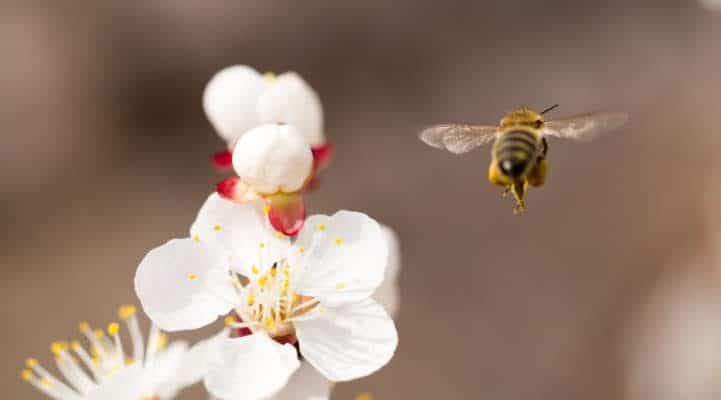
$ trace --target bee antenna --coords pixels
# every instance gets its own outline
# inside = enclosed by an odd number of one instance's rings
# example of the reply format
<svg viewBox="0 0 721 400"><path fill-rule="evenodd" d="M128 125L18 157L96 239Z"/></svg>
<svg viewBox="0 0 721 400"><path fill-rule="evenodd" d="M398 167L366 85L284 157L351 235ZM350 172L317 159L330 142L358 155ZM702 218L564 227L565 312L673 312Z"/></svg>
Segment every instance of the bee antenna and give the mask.
<svg viewBox="0 0 721 400"><path fill-rule="evenodd" d="M542 111L540 114L543 115L553 110L559 106L559 104L555 104L551 106Z"/></svg>

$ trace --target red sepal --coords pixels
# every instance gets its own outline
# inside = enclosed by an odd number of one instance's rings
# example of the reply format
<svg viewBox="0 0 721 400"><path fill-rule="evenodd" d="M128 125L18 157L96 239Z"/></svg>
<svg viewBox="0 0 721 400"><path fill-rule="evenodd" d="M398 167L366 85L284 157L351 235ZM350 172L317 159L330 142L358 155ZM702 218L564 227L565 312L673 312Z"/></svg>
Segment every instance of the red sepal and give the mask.
<svg viewBox="0 0 721 400"><path fill-rule="evenodd" d="M306 211L303 199L300 193L280 193L264 197L269 207L268 214L269 220L273 228L287 236L294 236L300 231L304 223L306 216Z"/></svg>
<svg viewBox="0 0 721 400"><path fill-rule="evenodd" d="M211 156L211 163L217 170L221 171L225 171L229 170L232 166L232 152L225 150L227 151L217 152Z"/></svg>
<svg viewBox="0 0 721 400"><path fill-rule="evenodd" d="M327 167L331 161L334 150L333 144L328 143L319 146L315 146L311 148L312 153L314 162L313 165L313 169L314 173L316 173Z"/></svg>
<svg viewBox="0 0 721 400"><path fill-rule="evenodd" d="M237 177L228 177L216 184L216 191L221 197L239 203L243 203L254 200L259 199L261 196L256 192L246 183L242 182L240 178L236 176Z"/></svg>

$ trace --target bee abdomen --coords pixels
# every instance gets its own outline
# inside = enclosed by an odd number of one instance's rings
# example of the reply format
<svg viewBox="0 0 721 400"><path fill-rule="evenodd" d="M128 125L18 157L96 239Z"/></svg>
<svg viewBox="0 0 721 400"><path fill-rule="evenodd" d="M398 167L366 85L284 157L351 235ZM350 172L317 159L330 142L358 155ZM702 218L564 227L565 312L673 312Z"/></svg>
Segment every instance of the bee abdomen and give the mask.
<svg viewBox="0 0 721 400"><path fill-rule="evenodd" d="M505 174L514 178L518 178L527 171L531 163L535 161L539 146L537 136L530 132L522 130L516 130L504 134L500 136L494 146L494 157L498 163L500 170Z"/></svg>
<svg viewBox="0 0 721 400"><path fill-rule="evenodd" d="M500 151L509 146L522 147L531 153L535 153L538 148L538 139L533 133L522 130L517 130L506 133L500 136L496 145L497 151Z"/></svg>

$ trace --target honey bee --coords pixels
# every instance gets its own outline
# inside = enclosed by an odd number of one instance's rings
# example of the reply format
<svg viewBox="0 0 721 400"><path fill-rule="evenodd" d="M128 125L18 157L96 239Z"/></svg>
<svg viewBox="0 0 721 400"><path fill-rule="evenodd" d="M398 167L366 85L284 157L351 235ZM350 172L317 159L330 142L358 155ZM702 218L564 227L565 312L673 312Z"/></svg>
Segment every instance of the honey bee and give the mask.
<svg viewBox="0 0 721 400"><path fill-rule="evenodd" d="M452 124L444 124L428 127L419 134L420 139L428 145L458 154L466 153L482 145L493 142L491 153L492 159L489 167L488 178L491 183L505 188L504 196L511 192L515 200L514 215L526 209L525 197L529 186L540 187L545 183L548 172L548 163L547 158L548 148L547 137L570 139L581 141L591 140L600 134L620 128L628 119L628 114L619 112L583 114L564 119L545 122L543 115L559 106L554 105L540 112L523 107L507 113L501 120L499 126Z"/></svg>

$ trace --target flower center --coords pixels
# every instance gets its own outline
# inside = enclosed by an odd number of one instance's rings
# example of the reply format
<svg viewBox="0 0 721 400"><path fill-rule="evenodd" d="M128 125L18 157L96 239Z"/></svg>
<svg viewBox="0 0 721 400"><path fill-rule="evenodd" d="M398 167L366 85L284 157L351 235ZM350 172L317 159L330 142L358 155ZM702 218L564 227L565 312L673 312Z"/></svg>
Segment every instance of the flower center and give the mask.
<svg viewBox="0 0 721 400"><path fill-rule="evenodd" d="M292 343L295 332L293 322L303 318L313 318L313 311L319 309L318 299L298 294L294 289L292 268L285 259L270 267L266 272L262 272L257 266L251 266L251 277L235 276L235 286L240 300L235 310L242 321L237 323L231 316L225 321L228 325L237 328L248 328L252 331L264 331L277 340L285 338Z"/></svg>

